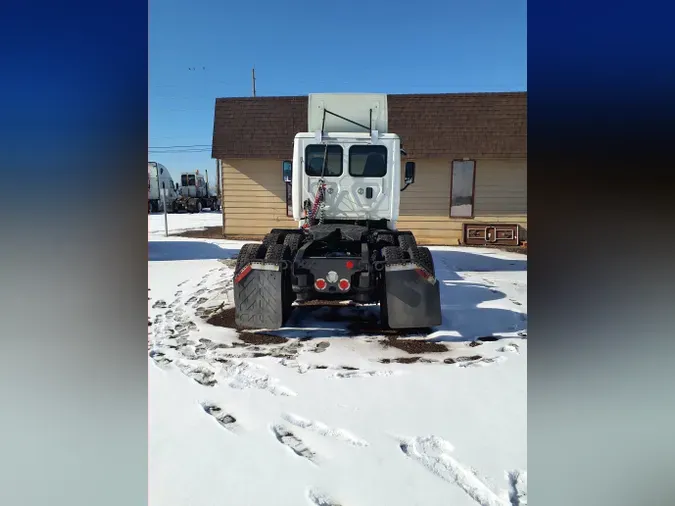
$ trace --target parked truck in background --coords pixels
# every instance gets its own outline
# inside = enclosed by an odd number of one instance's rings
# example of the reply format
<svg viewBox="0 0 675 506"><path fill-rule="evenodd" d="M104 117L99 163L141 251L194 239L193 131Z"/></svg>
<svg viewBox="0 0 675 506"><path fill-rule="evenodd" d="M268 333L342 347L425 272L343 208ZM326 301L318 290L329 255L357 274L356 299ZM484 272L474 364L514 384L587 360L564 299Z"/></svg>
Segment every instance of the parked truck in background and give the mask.
<svg viewBox="0 0 675 506"><path fill-rule="evenodd" d="M167 168L161 164L151 161L148 164L148 213L157 212L163 212L161 191L164 186L165 190L165 200L168 212L173 211L173 202L178 196L174 182Z"/></svg>
<svg viewBox="0 0 675 506"><path fill-rule="evenodd" d="M245 244L240 250L234 274L235 321L239 328L270 329L283 327L295 305L325 303L379 304L382 327L394 329L428 328L441 324L440 290L429 248L418 246L413 233L395 228L399 213L400 192L415 182L415 162L405 162L404 185L401 189L401 158L406 155L398 135L388 132L387 96L382 94L310 94L308 104L308 131L296 134L293 145L293 159L282 163L283 182L291 183L293 217L299 223L297 228L271 230L260 243Z"/></svg>
<svg viewBox="0 0 675 506"><path fill-rule="evenodd" d="M183 210L192 213L199 213L204 209L208 208L212 211L216 211L220 210L220 203L218 195L218 184L210 186L208 179L208 171L205 172L206 178L197 170L193 172L183 172L180 176L180 185L176 184L178 191L178 195L172 204L174 213Z"/></svg>

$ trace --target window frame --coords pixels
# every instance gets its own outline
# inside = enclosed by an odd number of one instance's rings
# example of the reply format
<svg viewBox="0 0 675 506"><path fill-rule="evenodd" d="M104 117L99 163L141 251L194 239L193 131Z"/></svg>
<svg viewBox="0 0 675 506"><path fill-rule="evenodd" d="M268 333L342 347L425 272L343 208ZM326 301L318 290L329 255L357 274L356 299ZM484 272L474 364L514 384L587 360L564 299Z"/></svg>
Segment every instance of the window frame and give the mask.
<svg viewBox="0 0 675 506"><path fill-rule="evenodd" d="M348 173L351 177L364 178L381 178L386 176L388 172L388 150L387 146L380 144L353 144L349 147L348 154ZM353 148L375 148L384 150L384 173L380 175L376 176L372 176L356 175L352 173L352 165L351 161L352 151Z"/></svg>
<svg viewBox="0 0 675 506"><path fill-rule="evenodd" d="M475 219L475 197L476 179L477 161L471 158L469 159L455 159L451 160L450 169L450 179L449 202L449 218L452 219L462 220ZM453 198L453 192L454 174L455 162L472 162L473 164L472 184L471 199L471 216L452 216Z"/></svg>
<svg viewBox="0 0 675 506"><path fill-rule="evenodd" d="M326 144L306 144L304 152L304 158L303 162L305 175L309 177L321 177L321 174L315 175L308 172L309 166L309 161L308 152L309 148L318 146L325 150ZM330 156L331 148L335 149L335 148L339 149L340 153L340 170L339 174L327 174L323 177L341 177L344 173L344 151L343 147L339 144L328 144L328 153Z"/></svg>

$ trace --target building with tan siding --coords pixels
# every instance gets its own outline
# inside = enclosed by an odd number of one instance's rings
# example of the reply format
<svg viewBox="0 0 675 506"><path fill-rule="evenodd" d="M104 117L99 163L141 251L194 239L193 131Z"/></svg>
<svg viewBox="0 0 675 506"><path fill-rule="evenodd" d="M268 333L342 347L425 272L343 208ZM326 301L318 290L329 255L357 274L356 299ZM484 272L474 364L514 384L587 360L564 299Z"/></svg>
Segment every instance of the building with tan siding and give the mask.
<svg viewBox="0 0 675 506"><path fill-rule="evenodd" d="M516 231L521 242L527 236L527 140L526 129L527 97L525 92L505 93L388 95L389 131L399 135L407 156L404 160L414 160L417 166L415 183L402 192L398 228L413 231L419 243L454 245L474 241L499 242ZM212 155L220 163L222 182L223 234L227 237L263 237L270 229L296 226L287 203L291 193L282 179L281 162L292 158L293 140L296 133L307 131L307 96L289 97L220 98L216 99Z"/></svg>

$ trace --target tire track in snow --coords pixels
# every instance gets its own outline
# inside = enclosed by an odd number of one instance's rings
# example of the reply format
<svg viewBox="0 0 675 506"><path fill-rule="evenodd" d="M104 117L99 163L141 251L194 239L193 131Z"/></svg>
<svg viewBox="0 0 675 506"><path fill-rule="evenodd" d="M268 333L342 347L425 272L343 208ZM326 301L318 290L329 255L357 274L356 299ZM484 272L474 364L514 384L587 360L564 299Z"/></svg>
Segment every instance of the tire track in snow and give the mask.
<svg viewBox="0 0 675 506"><path fill-rule="evenodd" d="M494 492L468 467L460 463L449 454L455 449L450 443L434 435L426 437L416 437L400 443L401 452L421 464L431 472L448 482L456 485L481 506L513 506L512 503L506 502Z"/></svg>
<svg viewBox="0 0 675 506"><path fill-rule="evenodd" d="M290 413L282 413L282 418L289 423L297 427L311 431L323 436L333 438L356 447L365 447L370 444L366 441L359 438L344 429L332 428L321 422L317 421L312 421Z"/></svg>

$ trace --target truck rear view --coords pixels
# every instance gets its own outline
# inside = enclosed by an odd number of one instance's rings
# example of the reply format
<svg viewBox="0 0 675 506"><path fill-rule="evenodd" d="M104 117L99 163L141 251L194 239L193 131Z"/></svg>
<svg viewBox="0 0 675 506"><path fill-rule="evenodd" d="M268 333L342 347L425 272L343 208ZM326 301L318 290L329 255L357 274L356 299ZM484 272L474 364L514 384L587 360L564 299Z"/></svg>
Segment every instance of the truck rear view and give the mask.
<svg viewBox="0 0 675 506"><path fill-rule="evenodd" d="M292 184L293 217L298 221L298 228L271 230L260 244L246 244L241 248L234 274L235 318L239 328L278 328L284 325L294 306L310 303L343 301L359 304L379 304L382 328L404 329L433 327L441 323L440 293L430 250L417 245L413 233L396 229L401 192L414 182L415 165L413 161L405 164L404 186L401 187L401 160L404 155L398 135L388 132L386 94L315 94L309 96L308 117L309 132L298 133L294 138L293 159L282 163L282 178Z"/></svg>

